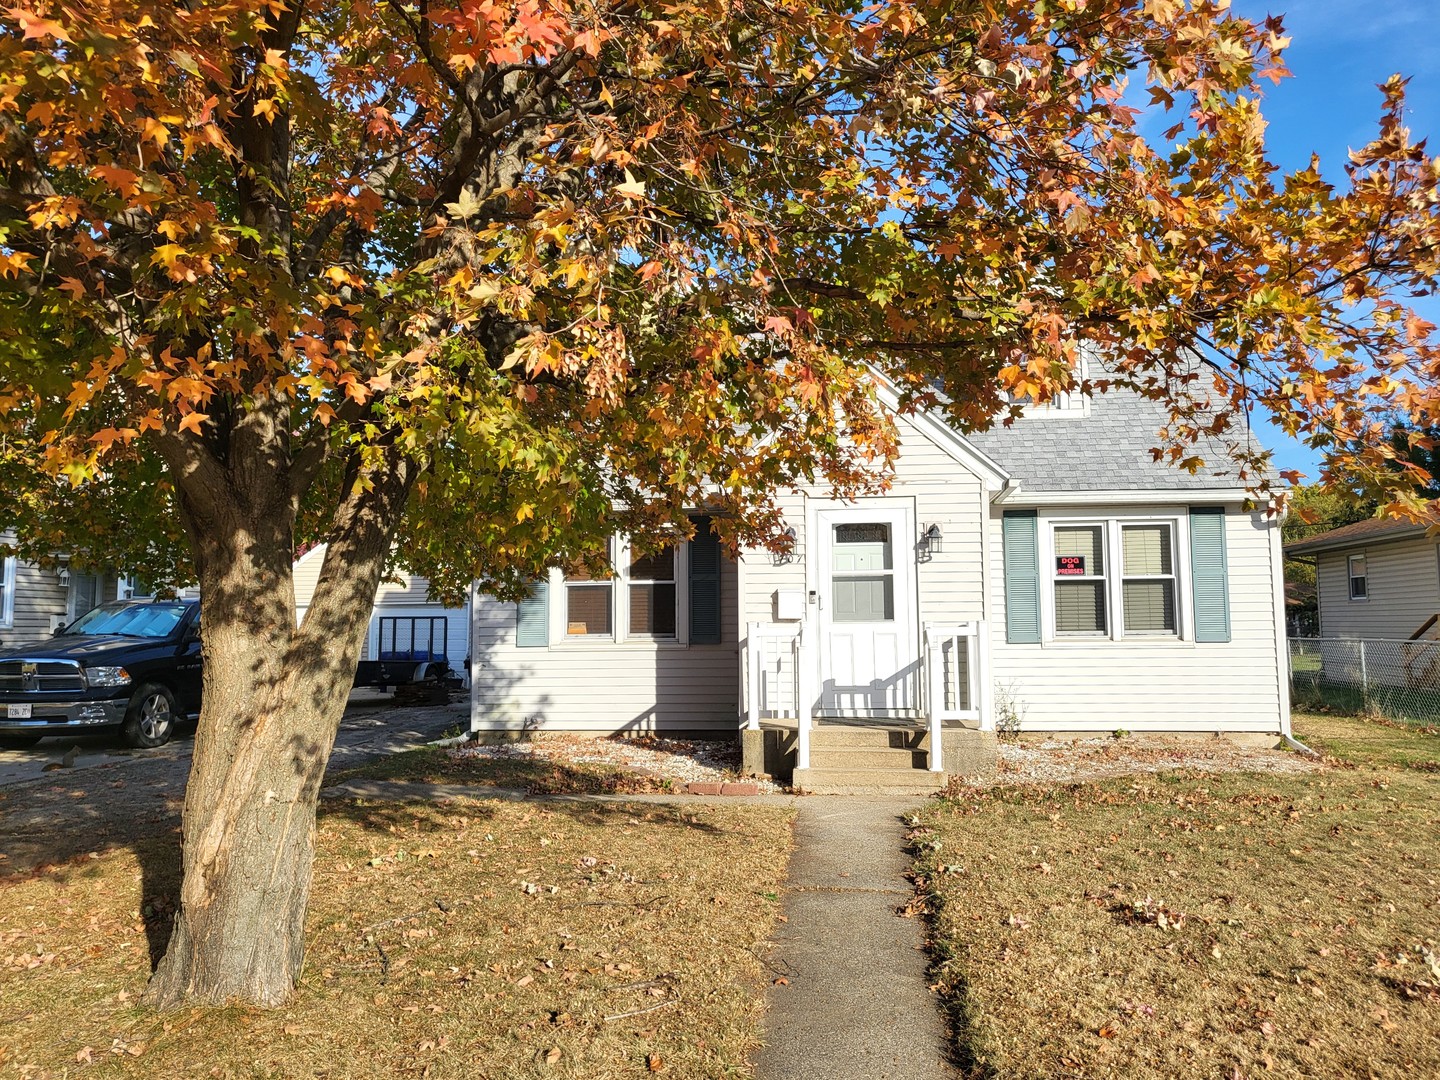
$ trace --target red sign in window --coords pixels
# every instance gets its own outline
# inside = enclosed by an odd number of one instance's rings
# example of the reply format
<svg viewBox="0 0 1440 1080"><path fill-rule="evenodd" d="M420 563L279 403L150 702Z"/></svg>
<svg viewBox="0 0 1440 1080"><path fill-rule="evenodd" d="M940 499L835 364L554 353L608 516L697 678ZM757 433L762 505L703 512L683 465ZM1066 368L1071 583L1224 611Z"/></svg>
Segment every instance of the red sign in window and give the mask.
<svg viewBox="0 0 1440 1080"><path fill-rule="evenodd" d="M1056 576L1086 576L1086 557L1082 555L1058 555L1056 559Z"/></svg>

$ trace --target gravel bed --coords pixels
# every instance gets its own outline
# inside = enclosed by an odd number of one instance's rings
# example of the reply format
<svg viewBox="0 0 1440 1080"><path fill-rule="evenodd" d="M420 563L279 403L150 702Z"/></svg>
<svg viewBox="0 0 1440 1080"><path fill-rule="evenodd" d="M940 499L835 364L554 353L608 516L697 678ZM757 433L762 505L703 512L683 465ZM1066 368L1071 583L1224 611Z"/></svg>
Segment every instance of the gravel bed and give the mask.
<svg viewBox="0 0 1440 1080"><path fill-rule="evenodd" d="M998 772L978 786L1038 783L1065 783L1094 781L1129 775L1184 770L1207 772L1261 772L1273 774L1292 774L1309 772L1324 768L1322 763L1301 753L1264 748L1240 747L1222 739L1198 743L1152 739L1138 741L1099 739L1034 743L1001 742Z"/></svg>
<svg viewBox="0 0 1440 1080"><path fill-rule="evenodd" d="M589 764L631 769L655 778L670 780L678 789L689 783L721 783L742 780L755 784L760 795L781 792L782 787L761 778L739 777L740 752L738 744L721 741L696 741L651 737L640 738L622 737L592 738L548 735L523 742L492 745L469 745L453 751L457 756L497 759L540 759L562 764Z"/></svg>

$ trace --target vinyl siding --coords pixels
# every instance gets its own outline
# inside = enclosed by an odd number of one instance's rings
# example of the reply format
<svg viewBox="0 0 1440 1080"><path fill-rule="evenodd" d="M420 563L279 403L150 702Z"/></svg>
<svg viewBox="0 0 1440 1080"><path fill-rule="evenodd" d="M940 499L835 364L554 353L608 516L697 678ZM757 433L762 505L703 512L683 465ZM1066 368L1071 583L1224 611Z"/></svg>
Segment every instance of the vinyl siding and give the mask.
<svg viewBox="0 0 1440 1080"><path fill-rule="evenodd" d="M8 646L46 639L52 635L52 619L68 620L69 591L55 570L43 570L38 565L16 561L12 618L10 625L0 627L0 642ZM101 575L98 580L96 602L102 603L116 600L118 579L111 575ZM0 540L13 543L15 538L13 533L0 534Z"/></svg>
<svg viewBox="0 0 1440 1080"><path fill-rule="evenodd" d="M485 596L476 597L472 621L472 728L476 730L563 730L604 732L674 730L735 730L738 712L737 564L726 557L721 564L721 643L714 645L681 645L640 641L612 642L554 641L547 647L516 646L516 605ZM552 603L562 603L561 586L552 582Z"/></svg>
<svg viewBox="0 0 1440 1080"><path fill-rule="evenodd" d="M7 645L38 641L52 634L52 616L65 619L67 612L67 590L54 571L43 570L33 564L17 562L15 573L15 591L13 603L13 617L11 625L0 629L0 640Z"/></svg>
<svg viewBox="0 0 1440 1080"><path fill-rule="evenodd" d="M1321 637L1332 638L1408 639L1433 615L1440 612L1440 561L1435 540L1420 537L1398 541L1374 543L1316 556ZM1366 554L1369 599L1351 601L1348 592L1348 555Z"/></svg>
<svg viewBox="0 0 1440 1080"><path fill-rule="evenodd" d="M1085 731L1282 731L1283 690L1281 680L1283 639L1276 618L1271 532L1276 526L1259 514L1230 509L1225 518L1232 640L1221 644L1186 641L1052 641L1041 644L1006 644L1003 635L992 635L992 668L996 700L1009 696L1023 712L1024 730ZM1000 513L997 507L991 516L994 599L991 609L992 626L1003 617L1004 574L1000 551ZM1146 507L1096 507L1087 509L1087 517L1097 519L1146 514ZM1042 604L1052 604L1050 589L1042 566ZM1047 528L1045 508L1041 508L1041 529Z"/></svg>

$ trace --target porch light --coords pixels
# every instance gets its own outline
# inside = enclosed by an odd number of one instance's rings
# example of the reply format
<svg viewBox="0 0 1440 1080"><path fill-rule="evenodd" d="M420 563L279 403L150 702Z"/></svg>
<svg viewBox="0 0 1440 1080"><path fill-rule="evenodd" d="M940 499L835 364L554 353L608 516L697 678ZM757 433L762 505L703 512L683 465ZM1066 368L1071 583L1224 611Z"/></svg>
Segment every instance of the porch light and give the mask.
<svg viewBox="0 0 1440 1080"><path fill-rule="evenodd" d="M788 526L781 535L786 540L782 550L772 553L773 565L779 566L788 565L794 561L794 550L797 537L796 529L792 526Z"/></svg>
<svg viewBox="0 0 1440 1080"><path fill-rule="evenodd" d="M943 552L943 537L940 524L930 524L923 534L921 544L922 550L927 554L934 554Z"/></svg>

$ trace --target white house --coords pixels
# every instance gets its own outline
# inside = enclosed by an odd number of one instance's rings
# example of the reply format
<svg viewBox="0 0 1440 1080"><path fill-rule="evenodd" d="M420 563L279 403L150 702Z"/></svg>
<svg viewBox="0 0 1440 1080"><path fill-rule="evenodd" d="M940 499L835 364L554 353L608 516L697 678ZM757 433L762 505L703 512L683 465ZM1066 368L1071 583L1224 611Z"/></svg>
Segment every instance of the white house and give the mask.
<svg viewBox="0 0 1440 1080"><path fill-rule="evenodd" d="M1244 507L1246 493L1217 459L1211 471L1189 474L1154 461L1150 449L1164 420L1158 404L1115 390L1032 410L1009 427L964 437L930 414L898 418L901 444L892 487L881 495L840 503L820 489L787 491L782 501L796 544L787 558L756 549L725 558L703 518L695 539L658 558L632 560L623 536L613 540L614 577L601 581L566 579L556 570L520 605L478 596L473 610L472 727L475 731L747 732L747 765L782 772L793 763L797 785L813 790L881 786L877 770L889 763L937 774L982 769L997 727L1042 732L1187 732L1289 734L1279 523Z"/></svg>
<svg viewBox="0 0 1440 1080"><path fill-rule="evenodd" d="M47 569L9 556L0 558L0 645L18 645L47 638L59 627L68 624L100 603L129 597L129 579L72 571L63 560L58 568ZM14 533L2 533L0 543L15 543Z"/></svg>
<svg viewBox="0 0 1440 1080"><path fill-rule="evenodd" d="M425 660L444 657L455 672L464 672L469 651L470 613L468 607L450 608L429 599L429 582L423 577L403 572L398 575L384 579L377 590L366 640L362 647L360 661L394 659L396 654L411 656L424 654ZM326 545L320 544L304 552L295 562L293 568L297 624L303 620L316 588L325 557Z"/></svg>

